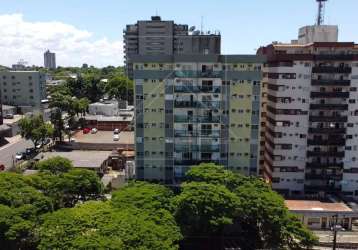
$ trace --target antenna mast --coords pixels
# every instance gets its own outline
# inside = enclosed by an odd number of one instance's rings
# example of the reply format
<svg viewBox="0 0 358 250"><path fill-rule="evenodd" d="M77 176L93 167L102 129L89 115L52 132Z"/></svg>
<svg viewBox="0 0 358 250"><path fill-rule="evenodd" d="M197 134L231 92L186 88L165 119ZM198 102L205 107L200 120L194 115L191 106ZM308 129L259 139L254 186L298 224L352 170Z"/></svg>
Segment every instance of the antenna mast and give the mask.
<svg viewBox="0 0 358 250"><path fill-rule="evenodd" d="M316 0L318 3L318 8L317 23L316 21L317 26L319 26L323 24L324 22L324 10L325 2L329 1L327 0Z"/></svg>

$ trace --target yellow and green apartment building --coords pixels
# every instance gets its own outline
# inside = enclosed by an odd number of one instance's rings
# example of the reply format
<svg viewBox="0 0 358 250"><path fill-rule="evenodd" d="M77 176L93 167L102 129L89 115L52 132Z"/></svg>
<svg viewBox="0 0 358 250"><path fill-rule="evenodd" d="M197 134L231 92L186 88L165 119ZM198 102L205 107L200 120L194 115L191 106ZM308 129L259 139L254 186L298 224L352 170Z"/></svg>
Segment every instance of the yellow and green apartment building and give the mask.
<svg viewBox="0 0 358 250"><path fill-rule="evenodd" d="M204 162L212 162L222 165L231 170L248 175L257 175L259 158L260 102L263 57L252 55L148 55L133 57L133 64L135 87L135 117L136 173L138 179L162 182L169 184L176 184L184 180L186 172L192 167Z"/></svg>

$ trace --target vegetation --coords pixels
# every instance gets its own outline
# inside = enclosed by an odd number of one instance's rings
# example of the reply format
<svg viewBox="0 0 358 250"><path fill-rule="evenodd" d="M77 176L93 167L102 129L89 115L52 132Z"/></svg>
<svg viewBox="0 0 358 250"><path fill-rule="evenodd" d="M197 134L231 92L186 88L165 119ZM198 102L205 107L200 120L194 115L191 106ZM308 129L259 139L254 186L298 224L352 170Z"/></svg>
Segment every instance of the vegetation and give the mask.
<svg viewBox="0 0 358 250"><path fill-rule="evenodd" d="M21 119L20 118L19 124L20 132L21 136L33 142L34 146L38 146L39 145L42 147L44 144L46 139L52 137L54 130L52 125L44 121L42 115L34 115L36 116L29 117L25 117Z"/></svg>
<svg viewBox="0 0 358 250"><path fill-rule="evenodd" d="M231 172L213 164L203 164L190 170L187 174L188 182L184 183L177 194L162 185L143 182L131 182L125 187L113 193L111 201L106 201L103 196L103 186L94 172L75 169L69 161L62 158L53 158L38 163L36 167L41 171L37 174L25 177L18 174L0 173L0 245L6 249L144 249L221 249L233 246L242 249L310 249L317 241L310 231L304 227L298 219L288 211L281 196L272 191L268 185L256 178L245 177Z"/></svg>

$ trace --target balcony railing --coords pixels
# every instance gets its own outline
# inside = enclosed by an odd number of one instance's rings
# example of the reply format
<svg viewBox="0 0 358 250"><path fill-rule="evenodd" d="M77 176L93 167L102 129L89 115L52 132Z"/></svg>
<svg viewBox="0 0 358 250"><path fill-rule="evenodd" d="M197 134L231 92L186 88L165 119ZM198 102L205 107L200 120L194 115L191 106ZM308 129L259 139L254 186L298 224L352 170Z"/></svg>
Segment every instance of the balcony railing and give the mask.
<svg viewBox="0 0 358 250"><path fill-rule="evenodd" d="M220 123L220 117L218 116L193 116L179 115L175 115L174 118L174 122L179 123Z"/></svg>
<svg viewBox="0 0 358 250"><path fill-rule="evenodd" d="M349 98L349 92L311 92L311 98Z"/></svg>
<svg viewBox="0 0 358 250"><path fill-rule="evenodd" d="M220 137L220 131L214 130L200 130L196 131L180 130L174 130L174 135L177 137L202 137L207 138L216 137Z"/></svg>
<svg viewBox="0 0 358 250"><path fill-rule="evenodd" d="M350 74L352 72L352 68L350 67L343 67L325 66L316 66L312 68L312 73L335 73Z"/></svg>
<svg viewBox="0 0 358 250"><path fill-rule="evenodd" d="M318 156L327 157L336 157L340 158L344 157L345 153L344 151L307 151L307 156L310 157L316 157L314 156L320 157Z"/></svg>
<svg viewBox="0 0 358 250"><path fill-rule="evenodd" d="M312 80L312 86L350 86L351 82L350 80L340 80L330 79L332 80L325 79L322 79L318 80Z"/></svg>
<svg viewBox="0 0 358 250"><path fill-rule="evenodd" d="M195 108L212 109L219 109L221 105L220 101L175 101L174 103L174 107L177 108Z"/></svg>
<svg viewBox="0 0 358 250"><path fill-rule="evenodd" d="M310 122L347 122L348 118L347 116L310 116L309 119Z"/></svg>
<svg viewBox="0 0 358 250"><path fill-rule="evenodd" d="M175 149L175 152L213 152L219 152L220 150L220 145L185 145L175 144L174 151Z"/></svg>
<svg viewBox="0 0 358 250"><path fill-rule="evenodd" d="M310 109L315 110L348 110L348 104L310 104Z"/></svg>
<svg viewBox="0 0 358 250"><path fill-rule="evenodd" d="M321 55L316 55L314 56L315 60L336 60L343 61L348 60L353 60L353 55L351 54L335 54L337 55L331 54L326 55L322 54L319 54Z"/></svg>
<svg viewBox="0 0 358 250"><path fill-rule="evenodd" d="M337 163L338 162L329 163L313 162L309 163L306 163L306 167L309 168L313 168L326 169L330 169L328 168L332 169L337 168L339 169L344 167L344 166L343 162Z"/></svg>
<svg viewBox="0 0 358 250"><path fill-rule="evenodd" d="M174 86L174 91L178 93L201 93L199 92L208 93L220 93L221 90L220 86Z"/></svg>
<svg viewBox="0 0 358 250"><path fill-rule="evenodd" d="M210 71L212 70L204 71L198 71L189 70L185 71L175 71L175 77L180 78L221 78L221 74L222 75L220 71Z"/></svg>
<svg viewBox="0 0 358 250"><path fill-rule="evenodd" d="M325 146L323 145L331 146L329 145L336 146L344 146L346 141L344 140L346 139L337 139L335 140L331 139L325 140L321 140L309 139L307 143L309 144L307 145L320 145Z"/></svg>
<svg viewBox="0 0 358 250"><path fill-rule="evenodd" d="M346 132L346 128L309 128L309 133L324 134L345 134Z"/></svg>
<svg viewBox="0 0 358 250"><path fill-rule="evenodd" d="M311 180L335 180L337 181L342 180L343 176L343 174L320 174L306 173L305 176L306 179Z"/></svg>
<svg viewBox="0 0 358 250"><path fill-rule="evenodd" d="M203 163L211 163L220 164L220 162L216 160L208 159L199 159L201 160L195 159L175 159L174 162L175 165L195 166L200 164Z"/></svg>

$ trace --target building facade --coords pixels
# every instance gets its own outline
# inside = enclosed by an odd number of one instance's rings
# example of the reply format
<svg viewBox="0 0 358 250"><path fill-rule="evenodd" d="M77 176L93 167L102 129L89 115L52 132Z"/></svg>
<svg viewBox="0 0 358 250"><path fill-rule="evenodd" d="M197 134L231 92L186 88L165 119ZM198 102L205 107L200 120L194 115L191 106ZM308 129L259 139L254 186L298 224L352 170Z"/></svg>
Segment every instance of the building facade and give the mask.
<svg viewBox="0 0 358 250"><path fill-rule="evenodd" d="M127 25L124 31L124 59L126 66L126 72L129 77L133 79L133 64L131 58L136 55L163 55L186 54L220 54L221 40L220 34L216 33L212 34L199 32L188 28L188 25L176 24L172 21L164 21L158 16L153 16L151 20L143 21L139 21L135 24Z"/></svg>
<svg viewBox="0 0 358 250"><path fill-rule="evenodd" d="M44 67L48 69L56 69L56 54L47 50L44 54Z"/></svg>
<svg viewBox="0 0 358 250"><path fill-rule="evenodd" d="M28 107L30 106L38 110L41 106L41 101L46 98L46 91L45 87L46 81L46 75L40 72L36 71L2 71L0 74L0 81L1 99L3 104L20 107Z"/></svg>
<svg viewBox="0 0 358 250"><path fill-rule="evenodd" d="M353 43L333 42L313 42L305 44L299 43L283 44L277 43L261 48L257 54L267 55L267 62L264 68L263 81L267 102L263 111L265 118L262 131L264 135L263 162L263 175L271 182L274 189L286 195L320 195L332 193L338 193L353 197L358 198L358 170L357 166L358 132L358 46Z"/></svg>
<svg viewBox="0 0 358 250"><path fill-rule="evenodd" d="M258 169L258 158L260 103L261 67L265 59L259 56L250 56L230 55L226 56L212 55L156 55L154 56L138 56L132 58L134 65L135 97L135 119L136 133L135 137L136 151L136 170L137 178L143 180L153 180L171 184L179 183L184 179L186 171L195 165L205 162L214 162L234 171L249 175L257 175Z"/></svg>

